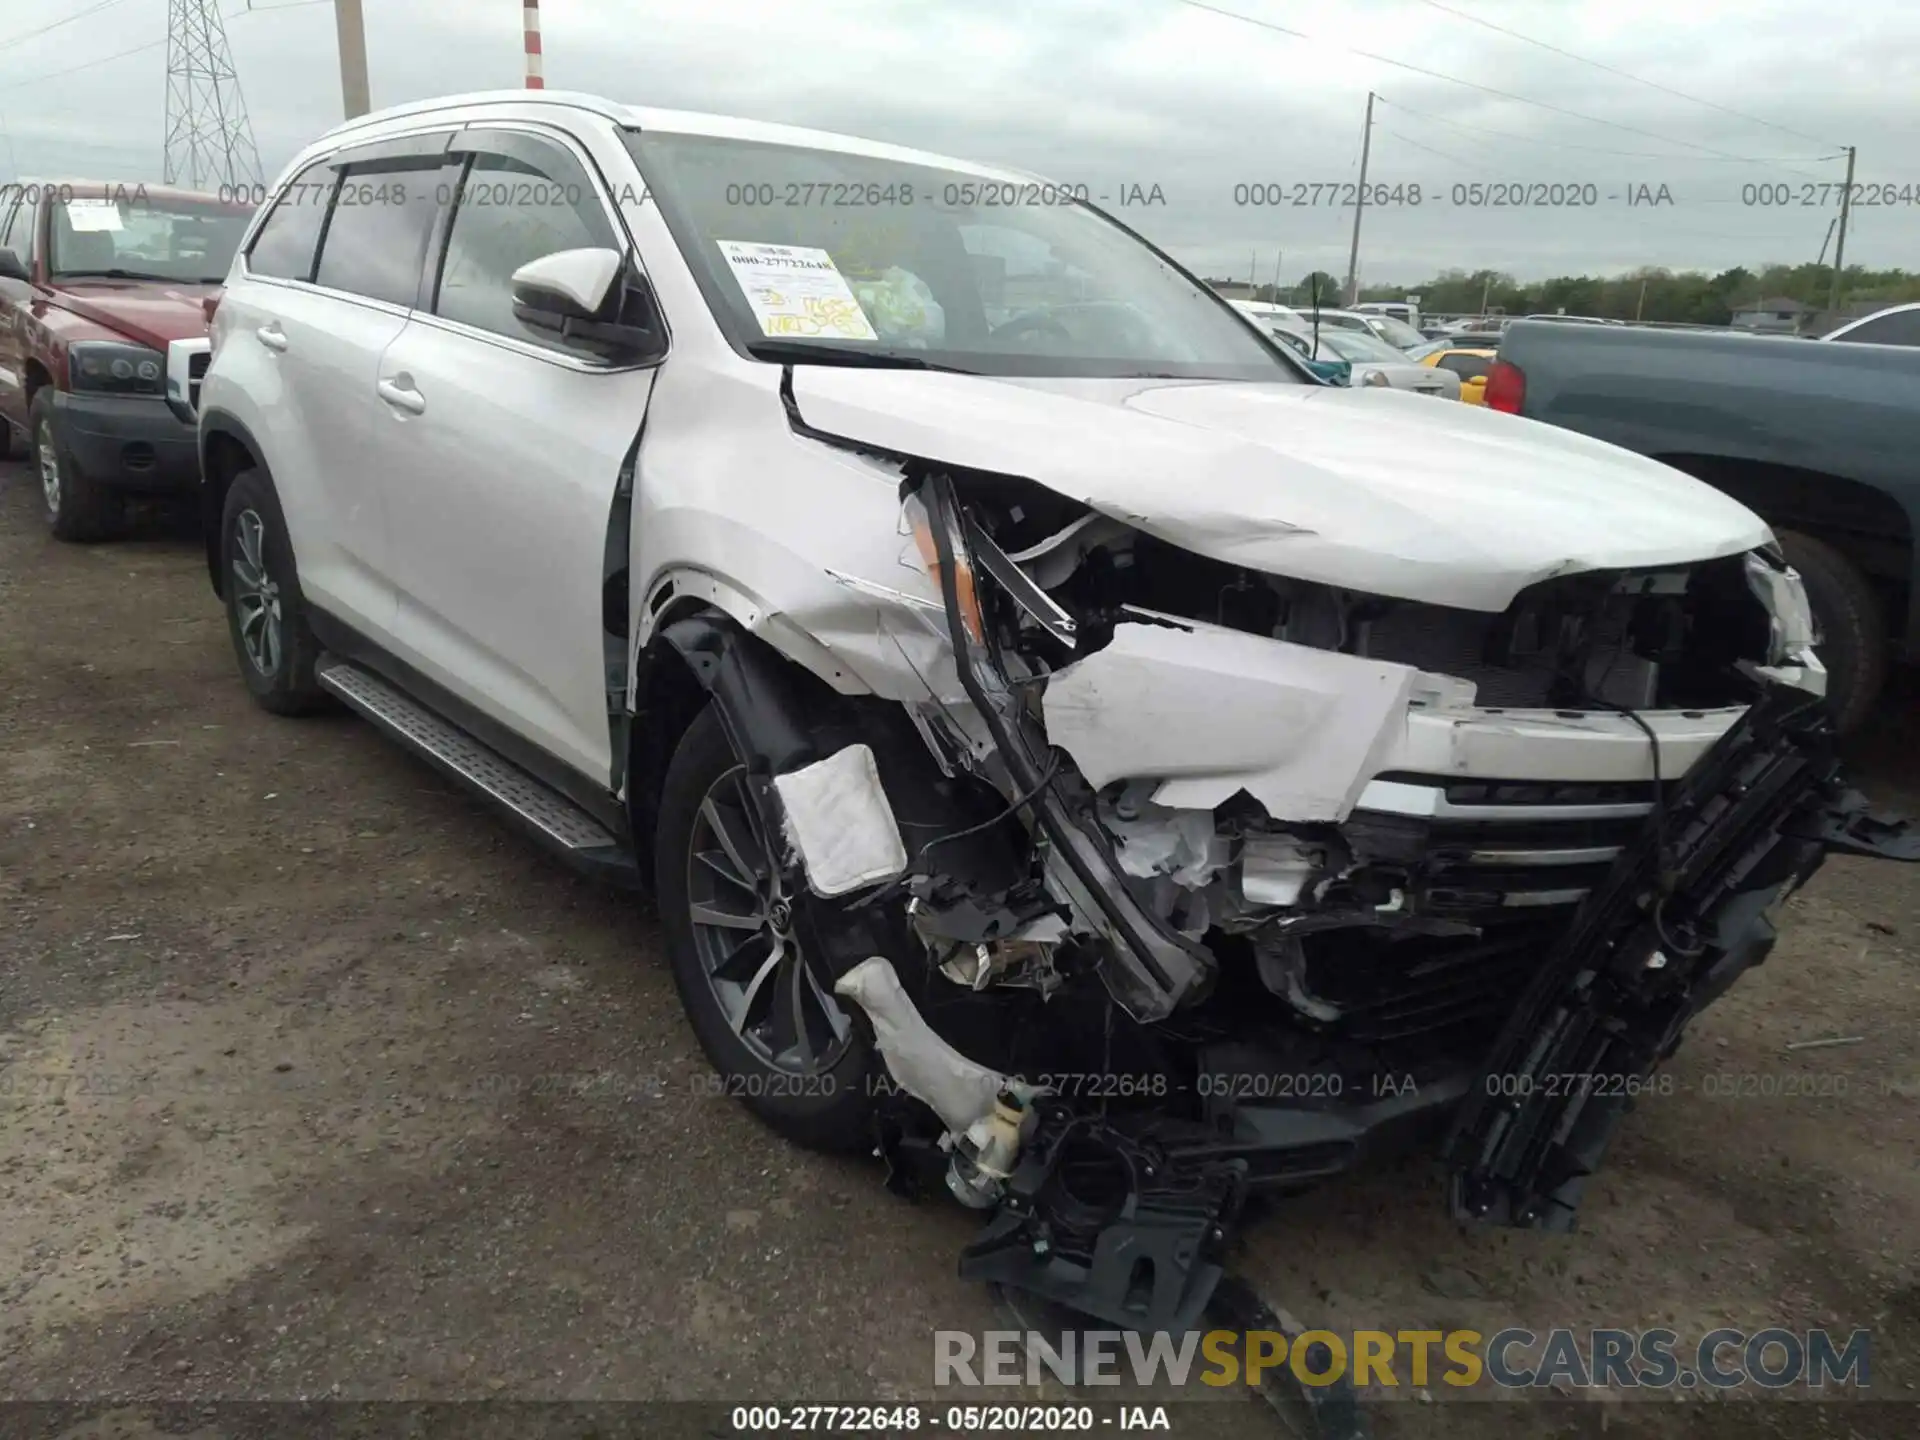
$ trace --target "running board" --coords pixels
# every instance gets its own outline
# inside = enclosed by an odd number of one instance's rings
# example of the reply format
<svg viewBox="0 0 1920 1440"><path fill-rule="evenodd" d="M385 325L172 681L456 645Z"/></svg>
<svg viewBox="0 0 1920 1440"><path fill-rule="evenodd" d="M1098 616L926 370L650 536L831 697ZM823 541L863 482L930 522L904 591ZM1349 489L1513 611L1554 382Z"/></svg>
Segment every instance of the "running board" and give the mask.
<svg viewBox="0 0 1920 1440"><path fill-rule="evenodd" d="M575 866L617 883L638 886L640 878L631 849L583 808L470 734L368 670L328 653L316 665L316 681L355 712L520 823L535 839Z"/></svg>

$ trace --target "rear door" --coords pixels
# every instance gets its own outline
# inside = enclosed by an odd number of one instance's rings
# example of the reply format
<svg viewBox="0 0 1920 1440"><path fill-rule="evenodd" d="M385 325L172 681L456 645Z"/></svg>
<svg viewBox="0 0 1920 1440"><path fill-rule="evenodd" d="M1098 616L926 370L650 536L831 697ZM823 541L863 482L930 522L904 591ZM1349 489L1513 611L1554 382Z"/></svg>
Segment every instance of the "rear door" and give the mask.
<svg viewBox="0 0 1920 1440"><path fill-rule="evenodd" d="M315 165L292 182L249 249L243 280L228 290L220 309L223 338L216 364L254 404L258 417L241 417L260 441L282 503L307 597L319 607L383 642L391 635L394 612L384 495L393 473L377 446L375 383L381 357L401 333L418 298L427 239L444 192L441 171L450 130L342 152Z"/></svg>
<svg viewBox="0 0 1920 1440"><path fill-rule="evenodd" d="M604 788L611 776L603 590L610 524L623 466L635 446L654 378L650 369L611 365L593 350L515 320L508 281L518 266L549 253L580 248L632 249L601 179L585 152L560 132L531 125L467 130L454 138L457 193L437 244L428 298L378 366L377 450L395 474L387 492L397 593L396 653L460 700ZM613 538L624 562L625 533Z"/></svg>

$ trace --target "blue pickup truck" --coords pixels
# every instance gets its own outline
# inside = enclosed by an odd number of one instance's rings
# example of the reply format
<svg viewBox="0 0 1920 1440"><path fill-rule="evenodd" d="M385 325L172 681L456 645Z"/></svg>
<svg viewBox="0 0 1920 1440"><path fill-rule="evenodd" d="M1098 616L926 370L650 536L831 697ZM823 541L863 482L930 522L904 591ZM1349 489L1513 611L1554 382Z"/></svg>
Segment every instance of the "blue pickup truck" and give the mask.
<svg viewBox="0 0 1920 1440"><path fill-rule="evenodd" d="M1858 726L1878 695L1889 659L1920 660L1920 581L1914 537L1920 530L1920 348L1880 344L1836 344L1800 338L1519 321L1507 327L1487 383L1488 406L1576 431L1665 462L1742 501L1770 524L1792 564L1803 574L1820 631L1835 718L1842 731Z"/></svg>

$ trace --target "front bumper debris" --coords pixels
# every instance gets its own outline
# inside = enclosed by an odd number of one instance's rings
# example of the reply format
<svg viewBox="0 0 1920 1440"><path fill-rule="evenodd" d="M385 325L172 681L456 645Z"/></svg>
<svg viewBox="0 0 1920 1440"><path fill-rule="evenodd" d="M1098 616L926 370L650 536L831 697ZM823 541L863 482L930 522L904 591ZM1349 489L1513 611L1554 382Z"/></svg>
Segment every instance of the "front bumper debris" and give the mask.
<svg viewBox="0 0 1920 1440"><path fill-rule="evenodd" d="M1446 1153L1454 1166L1449 1199L1456 1216L1556 1231L1570 1230L1585 1187L1646 1076L1677 1047L1686 1024L1772 949L1778 907L1817 870L1829 851L1905 860L1920 859L1920 833L1912 823L1873 817L1861 797L1840 785L1829 723L1818 703L1802 692L1776 687L1681 781L1645 833L1583 905L1562 941L1546 959L1498 1038L1481 1077L1458 1110Z"/></svg>
<svg viewBox="0 0 1920 1440"><path fill-rule="evenodd" d="M1002 1204L959 1261L962 1278L1015 1287L1113 1324L1145 1331L1181 1333L1196 1327L1222 1275L1221 1254L1247 1190L1245 1160L1180 1160L1151 1140L1056 1100L1037 1101L1038 1124L1006 1186Z"/></svg>
<svg viewBox="0 0 1920 1440"><path fill-rule="evenodd" d="M1130 1328L1179 1331L1198 1322L1219 1286L1232 1233L1249 1192L1309 1185L1411 1141L1442 1139L1455 1215L1515 1226L1565 1231L1623 1116L1694 1017L1772 949L1778 908L1833 852L1920 860L1920 830L1872 815L1840 779L1830 722L1814 689L1762 672L1715 708L1652 714L1599 699L1623 724L1603 727L1585 713L1459 712L1442 692L1411 705L1409 686L1435 678L1376 665L1377 715L1352 706L1307 663L1262 670L1274 643L1219 630L1218 653L1241 663L1198 663L1171 638L1195 624L1124 607L1103 647L1035 667L983 615L974 560L993 578L1009 563L960 506L952 480L937 473L907 480L907 518L941 595L957 676L972 713L937 702L965 764L1029 814L1035 854L1074 938L1036 1016L1048 1064L1118 1075L1114 1015L1124 1011L1134 1058L1165 1071L1167 1101L1112 1105L1112 1093L1037 1096L990 1222L963 1254L960 1273ZM1269 753L1243 717L1169 704L1157 679L1201 672L1234 708L1286 715L1323 748ZM1196 910L1158 904L1162 879L1200 891L1225 864L1216 852L1221 810L1235 842L1228 904ZM896 1179L942 1158L906 1121L881 1133ZM1074 1030L1069 1019L1081 975L1104 985L1104 1030ZM1354 990L1315 989L1307 972L1324 932ZM1291 828L1274 838L1245 820L1247 801ZM1046 629L1050 612L1009 588L1009 601ZM1113 745L1114 711L1147 717ZM1386 768L1393 757L1433 760L1432 772ZM1207 774L1181 778L1189 749L1205 757ZM1279 916L1312 887L1319 910ZM1510 964L1511 979L1489 990L1487 966ZM1501 776L1512 750L1528 756L1519 776ZM995 975L983 951L974 977Z"/></svg>

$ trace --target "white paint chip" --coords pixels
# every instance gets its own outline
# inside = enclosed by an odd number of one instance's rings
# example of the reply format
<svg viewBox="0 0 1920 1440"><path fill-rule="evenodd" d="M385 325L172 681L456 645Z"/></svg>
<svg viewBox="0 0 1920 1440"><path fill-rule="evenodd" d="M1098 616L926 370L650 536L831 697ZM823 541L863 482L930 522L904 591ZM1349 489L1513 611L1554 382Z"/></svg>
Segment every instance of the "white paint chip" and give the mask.
<svg viewBox="0 0 1920 1440"><path fill-rule="evenodd" d="M870 747L863 744L849 746L824 760L773 780L785 814L785 833L805 866L811 890L828 899L897 876L906 869L908 859Z"/></svg>

